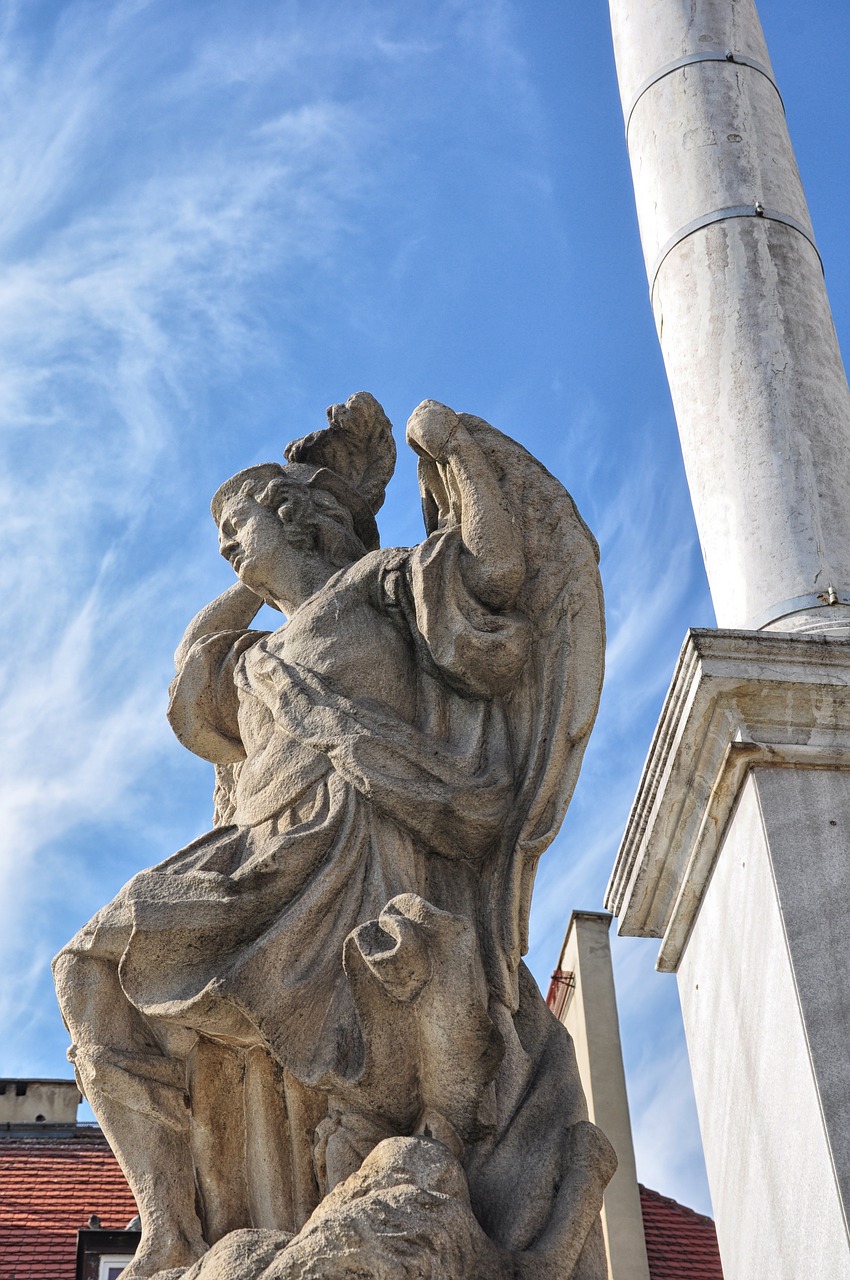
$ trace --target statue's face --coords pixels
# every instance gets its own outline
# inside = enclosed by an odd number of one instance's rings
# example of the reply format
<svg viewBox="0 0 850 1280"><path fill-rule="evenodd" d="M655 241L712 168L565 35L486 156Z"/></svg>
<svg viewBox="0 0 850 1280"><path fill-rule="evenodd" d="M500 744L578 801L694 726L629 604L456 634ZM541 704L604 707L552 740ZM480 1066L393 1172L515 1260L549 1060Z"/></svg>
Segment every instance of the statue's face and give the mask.
<svg viewBox="0 0 850 1280"><path fill-rule="evenodd" d="M274 509L259 504L250 494L237 494L223 505L219 522L219 545L221 554L228 560L241 580L256 593L267 599L275 595L282 566L281 562L286 559L287 547L286 530Z"/></svg>

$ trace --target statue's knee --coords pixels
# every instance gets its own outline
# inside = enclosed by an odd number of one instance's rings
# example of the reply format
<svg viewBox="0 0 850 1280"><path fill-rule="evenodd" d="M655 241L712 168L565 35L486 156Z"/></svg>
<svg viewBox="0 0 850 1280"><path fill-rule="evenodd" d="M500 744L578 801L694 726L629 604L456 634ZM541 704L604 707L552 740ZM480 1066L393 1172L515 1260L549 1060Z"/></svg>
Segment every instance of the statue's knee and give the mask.
<svg viewBox="0 0 850 1280"><path fill-rule="evenodd" d="M54 981L61 1005L63 995L69 988L73 987L73 974L78 957L67 950L63 950L53 959L52 966Z"/></svg>
<svg viewBox="0 0 850 1280"><path fill-rule="evenodd" d="M81 956L64 949L55 959L53 963L54 982L58 1001L63 1016L68 1023L75 1020L75 1015L82 991L88 984L82 971Z"/></svg>
<svg viewBox="0 0 850 1280"><path fill-rule="evenodd" d="M117 966L112 962L90 955L67 949L59 953L52 966L57 997L63 1017L69 1026L81 1022L91 1023L96 1020L96 1010L112 988L118 984Z"/></svg>

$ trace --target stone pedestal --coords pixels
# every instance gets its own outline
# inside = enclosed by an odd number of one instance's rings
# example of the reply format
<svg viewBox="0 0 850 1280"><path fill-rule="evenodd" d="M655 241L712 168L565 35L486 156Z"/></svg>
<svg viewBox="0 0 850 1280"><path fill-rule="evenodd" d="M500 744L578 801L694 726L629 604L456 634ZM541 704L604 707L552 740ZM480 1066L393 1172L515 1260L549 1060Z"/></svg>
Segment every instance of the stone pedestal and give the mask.
<svg viewBox="0 0 850 1280"><path fill-rule="evenodd" d="M850 1278L847 1214L850 1207L850 973L846 961L850 922L850 645L843 640L733 631L690 631L653 741L606 898L623 934L661 938L658 968L677 973L722 1259L727 1280L796 1280L809 1275Z"/></svg>

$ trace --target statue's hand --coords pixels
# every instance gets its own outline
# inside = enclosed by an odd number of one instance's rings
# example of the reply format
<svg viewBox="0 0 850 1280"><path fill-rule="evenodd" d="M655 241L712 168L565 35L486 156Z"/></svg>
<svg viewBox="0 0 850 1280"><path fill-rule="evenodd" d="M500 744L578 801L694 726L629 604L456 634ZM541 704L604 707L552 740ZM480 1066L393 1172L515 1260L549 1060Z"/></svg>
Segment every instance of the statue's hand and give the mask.
<svg viewBox="0 0 850 1280"><path fill-rule="evenodd" d="M447 457L454 439L458 432L464 430L461 421L457 414L447 406L431 400L424 400L414 411L408 420L406 435L407 442L418 455L438 461L442 461Z"/></svg>
<svg viewBox="0 0 850 1280"><path fill-rule="evenodd" d="M193 619L187 628L175 654L175 668L180 672L194 644L202 637L225 631L247 629L262 606L264 600L238 580L202 610Z"/></svg>

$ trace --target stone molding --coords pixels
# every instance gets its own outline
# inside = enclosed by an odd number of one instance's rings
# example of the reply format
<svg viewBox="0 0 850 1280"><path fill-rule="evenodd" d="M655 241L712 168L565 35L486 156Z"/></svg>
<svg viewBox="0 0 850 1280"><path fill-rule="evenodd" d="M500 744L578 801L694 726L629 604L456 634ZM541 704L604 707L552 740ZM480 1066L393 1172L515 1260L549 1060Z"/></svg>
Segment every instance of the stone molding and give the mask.
<svg viewBox="0 0 850 1280"><path fill-rule="evenodd" d="M657 969L675 973L744 778L753 766L805 768L850 768L850 642L833 638L724 630L690 630L686 637L652 742L606 894L605 907L617 916L620 934L661 938Z"/></svg>

